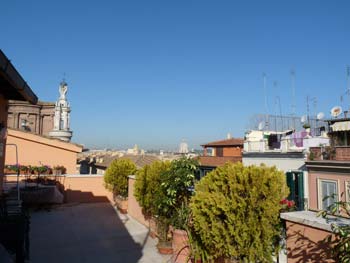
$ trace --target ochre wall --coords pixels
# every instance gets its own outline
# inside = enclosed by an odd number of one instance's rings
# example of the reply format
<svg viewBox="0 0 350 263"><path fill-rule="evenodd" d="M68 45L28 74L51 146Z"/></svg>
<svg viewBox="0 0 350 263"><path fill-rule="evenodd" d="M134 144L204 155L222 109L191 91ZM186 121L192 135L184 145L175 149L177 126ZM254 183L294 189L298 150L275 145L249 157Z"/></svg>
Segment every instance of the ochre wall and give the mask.
<svg viewBox="0 0 350 263"><path fill-rule="evenodd" d="M338 182L338 193L340 197L342 193L344 193L342 197L342 198L345 202L346 182L350 183L350 179L349 174L343 174L339 173L339 174L332 172L327 172L309 171L309 209L314 210L319 210L318 207L318 182L317 184L318 179L323 179L334 180Z"/></svg>
<svg viewBox="0 0 350 263"><path fill-rule="evenodd" d="M0 148L1 146L0 153L0 195L2 192L3 179L4 171L4 167L6 139L3 135L0 134ZM0 94L0 123L1 123L5 126L3 127L7 127L7 105L8 101Z"/></svg>
<svg viewBox="0 0 350 263"><path fill-rule="evenodd" d="M299 263L303 262L314 263L330 263L336 262L331 259L329 247L321 243L330 233L324 230L319 229L304 225L292 222L286 221L287 233L287 251L288 263Z"/></svg>
<svg viewBox="0 0 350 263"><path fill-rule="evenodd" d="M60 148L61 142L51 142L50 140L51 145L44 143L49 139L43 138L41 142L37 139L40 137L27 133L14 131L9 131L7 139L7 144L16 144L18 148L18 158L19 164L36 166L43 165L48 165L52 167L58 165L62 165L67 168L67 174L76 174L76 170L77 150L74 151ZM16 164L16 159L15 148L8 146L6 149L6 164ZM17 133L19 134L17 137Z"/></svg>
<svg viewBox="0 0 350 263"><path fill-rule="evenodd" d="M66 202L71 203L83 203L104 202L109 202L113 203L113 194L105 188L103 178L103 176L93 176L90 175L86 176L66 176L62 184L64 185L66 192Z"/></svg>
<svg viewBox="0 0 350 263"><path fill-rule="evenodd" d="M227 157L230 156L230 157L233 156L242 156L242 149L239 147L224 147L223 150L223 154L224 158L226 155Z"/></svg>

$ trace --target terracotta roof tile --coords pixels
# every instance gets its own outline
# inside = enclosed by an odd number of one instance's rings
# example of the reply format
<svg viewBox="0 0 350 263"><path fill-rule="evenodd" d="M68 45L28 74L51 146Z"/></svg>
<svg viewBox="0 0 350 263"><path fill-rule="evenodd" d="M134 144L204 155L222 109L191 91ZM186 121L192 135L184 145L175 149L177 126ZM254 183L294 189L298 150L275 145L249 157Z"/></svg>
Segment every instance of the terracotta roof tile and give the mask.
<svg viewBox="0 0 350 263"><path fill-rule="evenodd" d="M207 143L203 145L201 145L202 147L221 146L243 146L244 140L243 138L230 138L232 139L228 139L216 141Z"/></svg>
<svg viewBox="0 0 350 263"><path fill-rule="evenodd" d="M137 167L139 169L145 166L146 165L148 165L157 160L161 160L156 156L150 155L125 155L121 157L115 156L113 156L105 157L102 163L96 163L95 166L103 168L107 168L112 162L113 160L118 159L128 159L135 163L135 164Z"/></svg>
<svg viewBox="0 0 350 263"><path fill-rule="evenodd" d="M230 162L234 163L236 162L240 162L242 161L242 157L224 157L206 156L200 156L199 158L199 162L201 166L215 167L224 165L225 163Z"/></svg>

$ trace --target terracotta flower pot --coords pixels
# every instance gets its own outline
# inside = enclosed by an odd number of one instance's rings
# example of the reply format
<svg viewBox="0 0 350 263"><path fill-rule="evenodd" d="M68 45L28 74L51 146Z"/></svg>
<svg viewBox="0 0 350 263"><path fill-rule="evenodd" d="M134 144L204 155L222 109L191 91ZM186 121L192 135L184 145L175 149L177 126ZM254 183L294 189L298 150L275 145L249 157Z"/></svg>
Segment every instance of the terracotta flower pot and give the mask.
<svg viewBox="0 0 350 263"><path fill-rule="evenodd" d="M172 245L174 252L173 254L174 262L179 263L183 263L188 262L190 256L189 241L188 235L186 231L184 230L176 229L174 230L173 231L173 236Z"/></svg>
<svg viewBox="0 0 350 263"><path fill-rule="evenodd" d="M165 255L169 255L173 254L173 250L171 242L165 242L160 241L157 245L158 251L161 254Z"/></svg>
<svg viewBox="0 0 350 263"><path fill-rule="evenodd" d="M152 237L153 239L157 237L158 236L157 231L157 224L155 218L151 217L149 220L149 226L151 239Z"/></svg>
<svg viewBox="0 0 350 263"><path fill-rule="evenodd" d="M117 196L115 199L116 204L119 211L123 214L127 214L128 206L128 202L127 198L122 198L124 197Z"/></svg>

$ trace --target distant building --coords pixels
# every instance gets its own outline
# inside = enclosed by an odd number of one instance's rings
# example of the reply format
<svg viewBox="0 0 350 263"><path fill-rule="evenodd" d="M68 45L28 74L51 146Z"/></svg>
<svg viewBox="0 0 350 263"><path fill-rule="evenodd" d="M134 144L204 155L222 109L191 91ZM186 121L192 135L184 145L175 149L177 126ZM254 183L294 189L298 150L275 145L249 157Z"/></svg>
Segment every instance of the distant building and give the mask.
<svg viewBox="0 0 350 263"><path fill-rule="evenodd" d="M179 153L182 154L186 154L190 151L188 149L188 145L184 140L180 143L179 148Z"/></svg>
<svg viewBox="0 0 350 263"><path fill-rule="evenodd" d="M41 135L48 136L50 131L53 129L53 120L55 108L55 104L50 102L42 102L40 101L36 104L31 104L25 101L10 100L8 106L8 116L7 127L13 129L26 131Z"/></svg>
<svg viewBox="0 0 350 263"><path fill-rule="evenodd" d="M211 142L203 145L204 151L204 155L199 157L201 177L203 176L217 167L223 165L227 162L233 162L233 163L242 161L243 139L241 138L231 138L231 136L227 136L230 138L223 140Z"/></svg>
<svg viewBox="0 0 350 263"><path fill-rule="evenodd" d="M160 157L153 155L142 155L126 154L126 155L118 157L119 156L110 156L103 158L102 162L95 162L94 166L96 167L99 172L99 174L104 174L105 170L109 167L112 162L117 159L126 159L130 160L136 165L137 169L142 169L145 165L149 165L155 161L160 160Z"/></svg>
<svg viewBox="0 0 350 263"><path fill-rule="evenodd" d="M323 210L329 210L330 205L338 201L350 202L350 118L345 117L343 118L325 120L328 124L328 134L330 141L330 145L314 145L309 148L306 163L305 175L308 197L306 205L306 211L299 211L281 214L281 218L286 221L287 237L286 241L288 262L334 262L325 251L329 248L323 240L332 233L331 224L336 223L346 225L350 224L349 218L335 217L331 222L327 221L318 215L318 211ZM324 255L322 258L318 255Z"/></svg>

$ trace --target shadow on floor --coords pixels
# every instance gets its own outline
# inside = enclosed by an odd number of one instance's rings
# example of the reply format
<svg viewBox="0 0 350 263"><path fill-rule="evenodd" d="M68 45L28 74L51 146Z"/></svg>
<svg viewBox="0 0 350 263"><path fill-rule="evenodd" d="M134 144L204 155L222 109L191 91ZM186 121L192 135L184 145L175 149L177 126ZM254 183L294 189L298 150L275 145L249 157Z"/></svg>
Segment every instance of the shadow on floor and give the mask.
<svg viewBox="0 0 350 263"><path fill-rule="evenodd" d="M59 262L89 263L96 262L100 263L107 262L138 262L142 255L142 246L136 243L130 235L121 219L117 216L115 211L111 204L106 202L102 203L92 203L67 206L62 206L48 212L42 211L32 213L31 217L30 244L31 249L30 262L35 263L48 262L52 263Z"/></svg>
<svg viewBox="0 0 350 263"><path fill-rule="evenodd" d="M96 196L91 192L85 192L77 190L73 190L67 189L64 194L65 194L65 202L70 203L92 203L109 202L109 199L105 196Z"/></svg>

